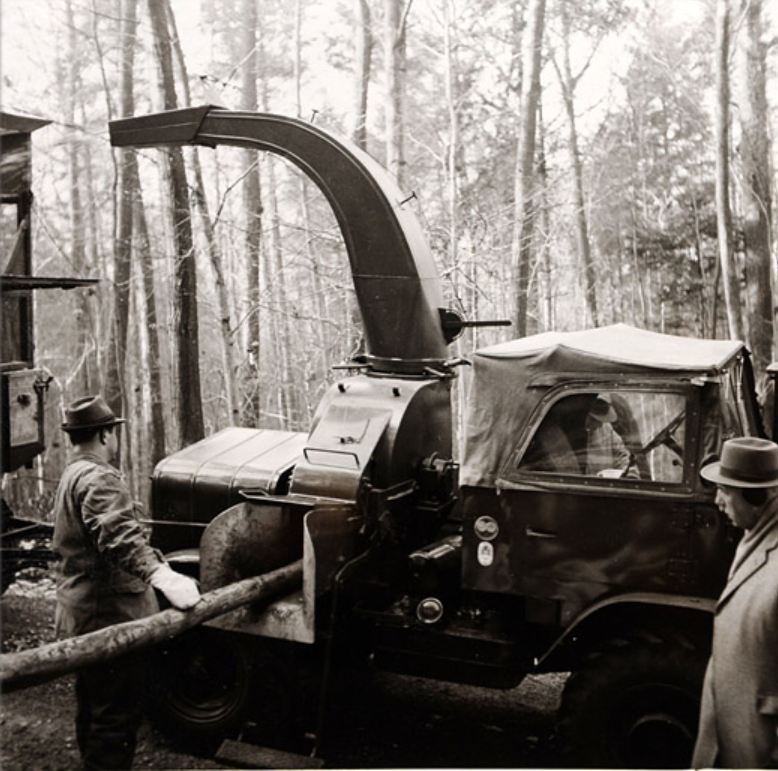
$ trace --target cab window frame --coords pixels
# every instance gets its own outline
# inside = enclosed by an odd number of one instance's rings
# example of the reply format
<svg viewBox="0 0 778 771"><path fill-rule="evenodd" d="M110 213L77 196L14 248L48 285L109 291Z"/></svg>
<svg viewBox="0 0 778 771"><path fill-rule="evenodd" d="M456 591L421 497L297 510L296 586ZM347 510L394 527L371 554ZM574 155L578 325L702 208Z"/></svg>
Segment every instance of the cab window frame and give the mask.
<svg viewBox="0 0 778 771"><path fill-rule="evenodd" d="M627 491L649 490L653 493L664 492L674 494L695 492L694 470L699 444L700 414L700 388L689 382L683 383L663 381L652 383L627 383L610 380L593 382L566 384L551 388L537 403L516 445L500 475L501 479L510 484L538 484L569 489L606 491L610 490ZM520 467L533 439L553 407L563 399L576 395L595 395L603 392L677 395L683 397L685 410L682 475L680 481L672 481L629 478L608 478L555 471L532 470Z"/></svg>

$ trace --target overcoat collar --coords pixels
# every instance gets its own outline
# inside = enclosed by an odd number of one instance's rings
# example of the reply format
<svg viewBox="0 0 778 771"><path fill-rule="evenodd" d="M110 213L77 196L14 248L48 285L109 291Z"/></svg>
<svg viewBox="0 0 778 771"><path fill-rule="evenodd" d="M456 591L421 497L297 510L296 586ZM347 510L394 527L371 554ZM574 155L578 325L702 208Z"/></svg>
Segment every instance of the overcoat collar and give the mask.
<svg viewBox="0 0 778 771"><path fill-rule="evenodd" d="M755 528L746 532L736 552L734 559L734 569L716 605L717 613L742 584L766 564L772 551L778 548L778 497L775 497L767 506Z"/></svg>

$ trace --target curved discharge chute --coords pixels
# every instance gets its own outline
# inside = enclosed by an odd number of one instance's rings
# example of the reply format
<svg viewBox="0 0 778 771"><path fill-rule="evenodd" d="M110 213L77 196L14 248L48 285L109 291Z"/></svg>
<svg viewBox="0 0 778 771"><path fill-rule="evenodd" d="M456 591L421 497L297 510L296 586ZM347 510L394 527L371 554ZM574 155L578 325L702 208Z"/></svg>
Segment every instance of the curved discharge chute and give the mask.
<svg viewBox="0 0 778 771"><path fill-rule="evenodd" d="M362 150L311 124L280 115L233 111L204 106L112 121L109 127L113 146L149 146L191 144L211 146L232 145L268 151L281 155L299 167L322 191L335 213L346 246L364 327L368 362L374 370L399 373L418 371L446 359L447 340L441 321L443 301L439 277L417 218L403 201L406 197L386 170Z"/></svg>

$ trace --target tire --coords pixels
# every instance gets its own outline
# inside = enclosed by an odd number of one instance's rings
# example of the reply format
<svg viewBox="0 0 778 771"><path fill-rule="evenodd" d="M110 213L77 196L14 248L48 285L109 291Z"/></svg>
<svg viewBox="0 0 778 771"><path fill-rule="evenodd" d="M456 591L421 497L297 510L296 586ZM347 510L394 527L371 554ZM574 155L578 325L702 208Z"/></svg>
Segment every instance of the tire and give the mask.
<svg viewBox="0 0 778 771"><path fill-rule="evenodd" d="M191 750L208 754L215 750L223 739L235 735L241 728L250 706L253 692L254 658L251 645L253 639L206 628L199 628L185 634L155 652L150 668L148 686L149 701L147 706L150 719L176 744Z"/></svg>
<svg viewBox="0 0 778 771"><path fill-rule="evenodd" d="M588 657L579 670L572 673L563 692L558 721L558 732L567 764L579 767L624 768L685 768L689 766L696 736L706 656L697 651L669 643L630 643L625 645L602 650Z"/></svg>

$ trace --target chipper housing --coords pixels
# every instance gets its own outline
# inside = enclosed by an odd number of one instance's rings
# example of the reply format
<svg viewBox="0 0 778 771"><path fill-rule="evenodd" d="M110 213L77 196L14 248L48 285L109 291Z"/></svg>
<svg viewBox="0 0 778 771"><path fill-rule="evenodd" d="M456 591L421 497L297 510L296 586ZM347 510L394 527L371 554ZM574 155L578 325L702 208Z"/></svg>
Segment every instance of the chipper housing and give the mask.
<svg viewBox="0 0 778 771"><path fill-rule="evenodd" d="M368 155L308 123L275 115L260 115L203 107L112 122L110 135L114 146L153 146L170 144L235 145L278 153L297 165L318 185L333 208L345 242L364 325L366 353L353 367L358 373L336 382L321 401L309 435L259 429L227 429L163 460L154 472L152 500L157 544L182 563L200 561L199 572L204 588L280 566L299 556L304 560L303 592L273 605L259 618L250 619L248 611L217 623L264 635L311 643L315 638L315 596L328 590L335 570L364 546L364 495L367 488L386 491L405 484L408 499L425 461L435 456L451 458L450 370L446 346L457 329L457 316L444 310L438 275L418 221L392 178ZM218 536L203 533L215 516L232 505L219 521ZM226 550L233 564L226 564L225 543L244 543L244 548ZM249 536L256 549L245 548Z"/></svg>

